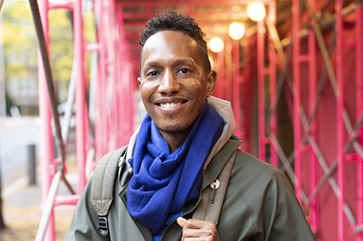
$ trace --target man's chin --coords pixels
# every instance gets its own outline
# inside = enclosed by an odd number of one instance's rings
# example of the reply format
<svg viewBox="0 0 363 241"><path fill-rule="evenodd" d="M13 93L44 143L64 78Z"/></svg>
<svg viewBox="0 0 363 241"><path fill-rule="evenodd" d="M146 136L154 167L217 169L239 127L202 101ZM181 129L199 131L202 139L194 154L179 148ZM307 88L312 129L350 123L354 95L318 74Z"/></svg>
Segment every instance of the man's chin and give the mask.
<svg viewBox="0 0 363 241"><path fill-rule="evenodd" d="M184 128L176 126L177 127L161 127L163 128L158 127L160 132L163 132L169 134L179 134L185 131L187 129L185 128Z"/></svg>
<svg viewBox="0 0 363 241"><path fill-rule="evenodd" d="M192 125L183 125L175 123L174 124L164 125L157 125L159 131L168 134L174 134L176 135L181 134L187 132L189 132L191 129Z"/></svg>

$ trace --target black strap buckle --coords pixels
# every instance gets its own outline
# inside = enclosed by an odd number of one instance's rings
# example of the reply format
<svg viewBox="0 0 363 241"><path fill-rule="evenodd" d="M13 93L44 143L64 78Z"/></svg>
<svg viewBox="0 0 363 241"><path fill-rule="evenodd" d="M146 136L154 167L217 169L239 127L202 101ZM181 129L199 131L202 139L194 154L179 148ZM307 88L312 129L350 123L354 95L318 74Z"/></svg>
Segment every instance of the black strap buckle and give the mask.
<svg viewBox="0 0 363 241"><path fill-rule="evenodd" d="M98 227L101 234L106 237L109 234L108 223L107 217L99 217L98 220Z"/></svg>

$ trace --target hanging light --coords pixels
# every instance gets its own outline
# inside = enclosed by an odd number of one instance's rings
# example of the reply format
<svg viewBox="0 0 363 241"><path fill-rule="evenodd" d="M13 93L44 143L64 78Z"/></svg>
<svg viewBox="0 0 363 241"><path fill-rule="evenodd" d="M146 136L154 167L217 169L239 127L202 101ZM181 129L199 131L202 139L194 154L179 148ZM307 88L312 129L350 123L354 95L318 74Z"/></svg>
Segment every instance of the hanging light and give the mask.
<svg viewBox="0 0 363 241"><path fill-rule="evenodd" d="M239 22L232 22L229 26L228 33L231 38L235 40L239 40L242 39L245 33L246 28L244 24Z"/></svg>
<svg viewBox="0 0 363 241"><path fill-rule="evenodd" d="M247 14L251 20L256 21L256 22L260 21L264 19L266 15L266 10L264 4L260 1L253 1L249 3L247 7Z"/></svg>
<svg viewBox="0 0 363 241"><path fill-rule="evenodd" d="M209 43L209 47L211 51L217 53L222 51L224 47L224 43L222 39L219 37L212 37L214 38L210 39Z"/></svg>

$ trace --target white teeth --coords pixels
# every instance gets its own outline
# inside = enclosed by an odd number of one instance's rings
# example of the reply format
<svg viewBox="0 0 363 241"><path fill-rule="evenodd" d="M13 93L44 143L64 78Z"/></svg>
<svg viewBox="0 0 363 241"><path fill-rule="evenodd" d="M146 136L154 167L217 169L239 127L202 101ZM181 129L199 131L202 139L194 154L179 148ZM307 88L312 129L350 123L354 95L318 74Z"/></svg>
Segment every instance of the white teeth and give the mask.
<svg viewBox="0 0 363 241"><path fill-rule="evenodd" d="M168 103L160 104L161 107L166 108L173 108L178 106L182 104L179 102L177 103Z"/></svg>

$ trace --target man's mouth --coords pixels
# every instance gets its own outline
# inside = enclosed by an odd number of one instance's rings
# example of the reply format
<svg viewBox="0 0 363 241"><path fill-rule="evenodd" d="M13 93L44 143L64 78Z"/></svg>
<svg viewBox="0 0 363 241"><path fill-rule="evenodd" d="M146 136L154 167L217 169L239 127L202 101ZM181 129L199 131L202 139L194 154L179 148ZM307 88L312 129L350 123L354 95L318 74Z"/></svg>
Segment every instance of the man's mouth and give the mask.
<svg viewBox="0 0 363 241"><path fill-rule="evenodd" d="M183 103L181 102L177 102L175 103L160 103L159 106L163 108L168 108L166 109L170 108L174 108L181 105Z"/></svg>
<svg viewBox="0 0 363 241"><path fill-rule="evenodd" d="M174 113L175 111L179 111L182 107L187 101L186 99L182 98L164 98L157 100L155 103L155 105L161 108L161 110L167 111L169 113L170 111Z"/></svg>

